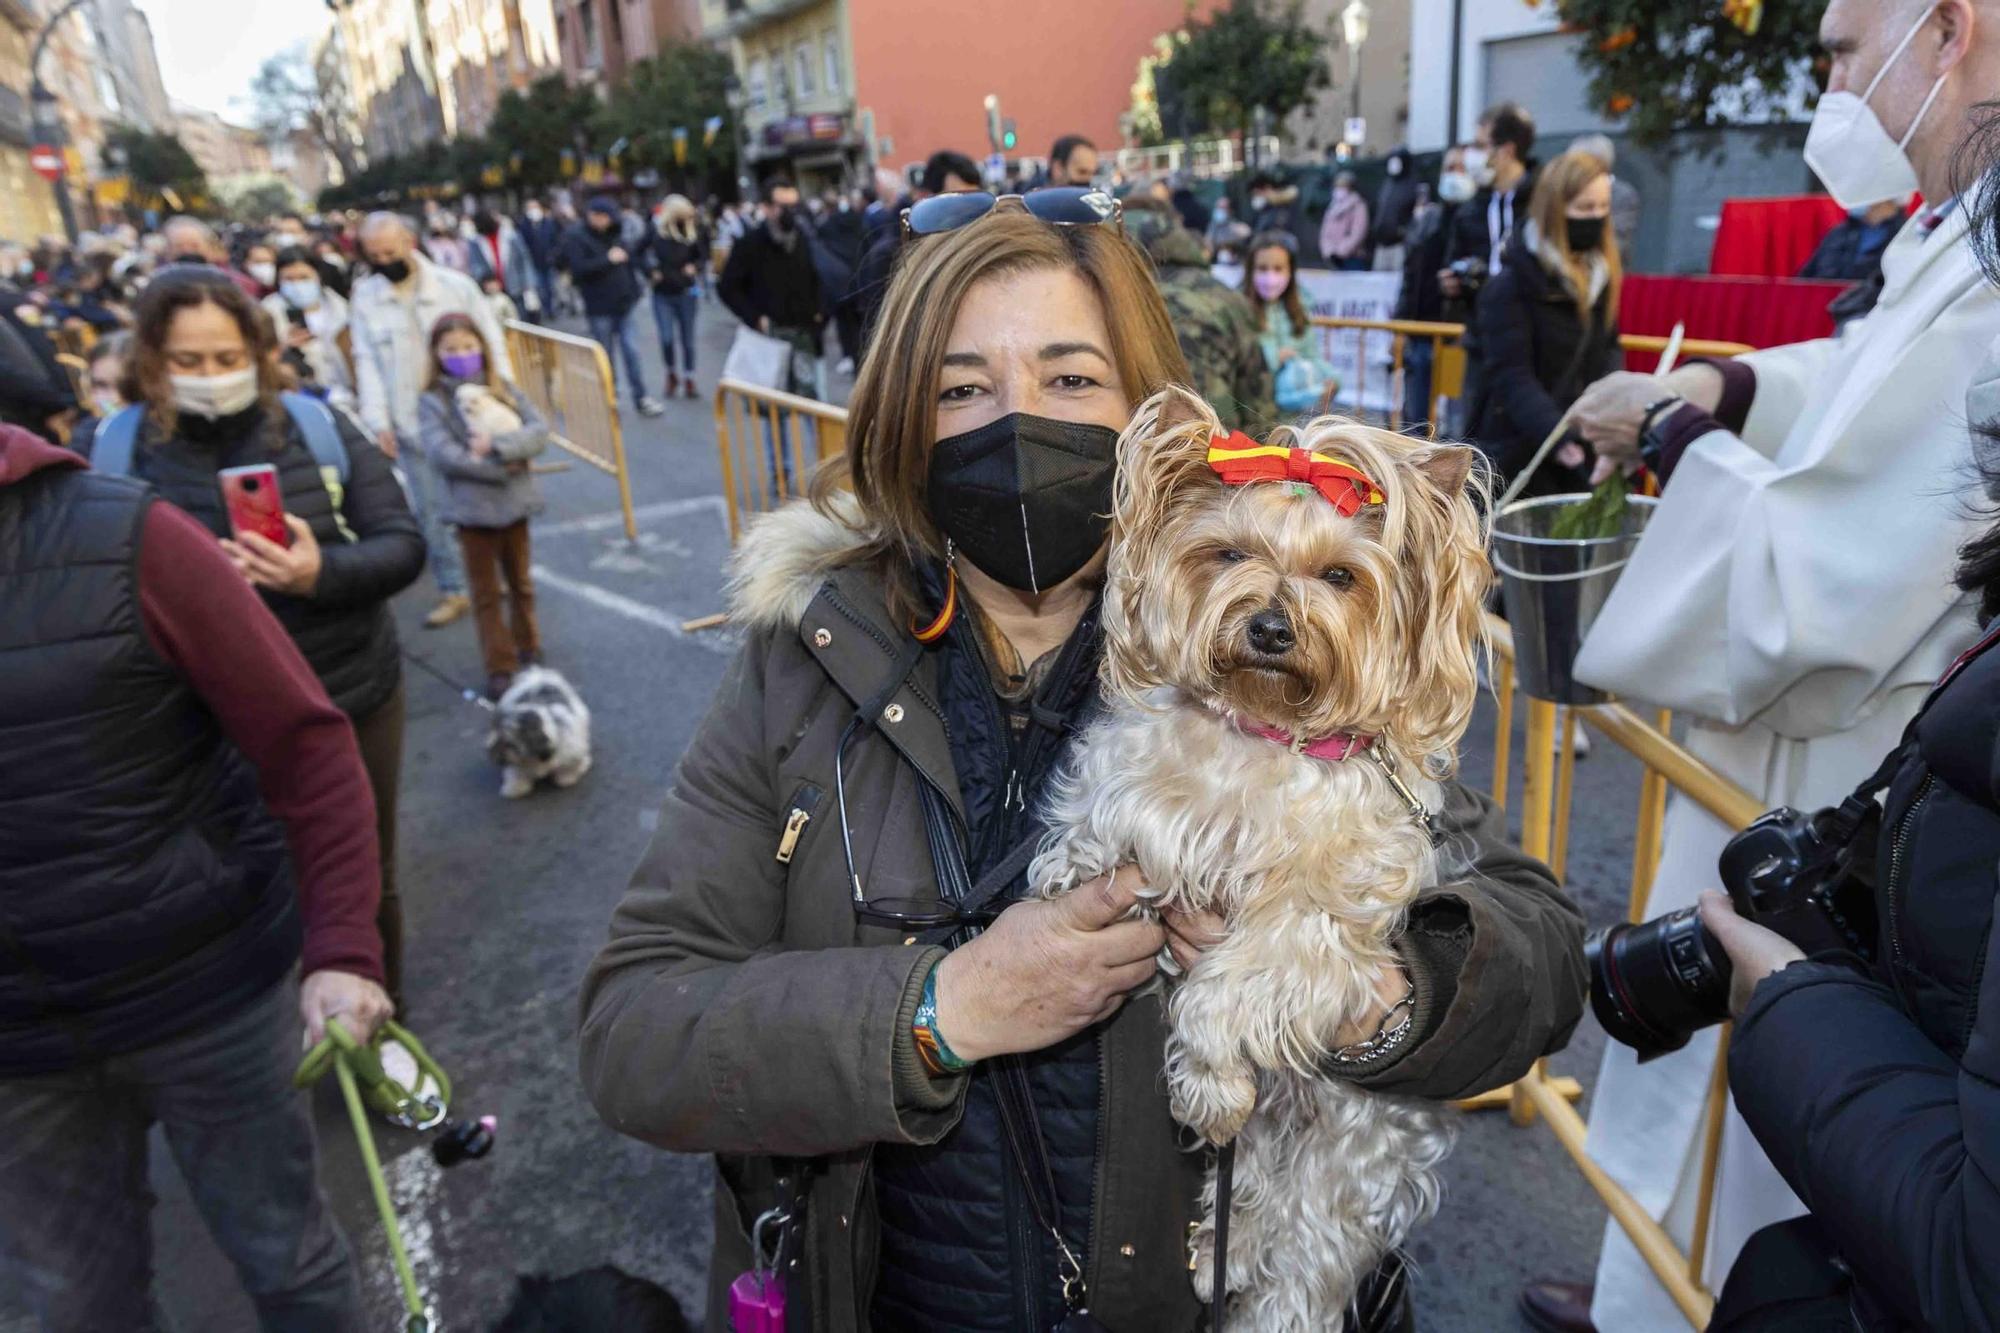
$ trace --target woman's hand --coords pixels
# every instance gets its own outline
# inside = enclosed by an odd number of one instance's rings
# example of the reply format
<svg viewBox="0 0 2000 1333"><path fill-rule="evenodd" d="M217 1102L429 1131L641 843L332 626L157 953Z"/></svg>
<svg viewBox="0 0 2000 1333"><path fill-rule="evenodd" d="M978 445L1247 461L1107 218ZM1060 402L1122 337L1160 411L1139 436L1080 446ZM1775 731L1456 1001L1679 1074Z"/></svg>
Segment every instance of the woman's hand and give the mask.
<svg viewBox="0 0 2000 1333"><path fill-rule="evenodd" d="M383 988L373 981L356 975L332 970L319 970L305 977L300 988L300 1010L310 1044L316 1045L324 1038L326 1019L338 1016L349 1033L363 1044L368 1042L382 1023L393 1015L395 1008Z"/></svg>
<svg viewBox="0 0 2000 1333"><path fill-rule="evenodd" d="M1408 975L1402 967L1389 967L1377 976L1373 1004L1367 1011L1342 1023L1336 1030L1331 1041L1333 1049L1338 1050L1362 1044L1379 1035L1391 1010L1412 996L1413 987Z"/></svg>
<svg viewBox="0 0 2000 1333"><path fill-rule="evenodd" d="M1003 912L986 932L947 957L937 971L938 1033L957 1056L972 1061L1044 1049L1114 1015L1130 992L1152 979L1167 931L1153 920L1130 919L1145 883L1136 867L1126 866L1057 900L1021 902Z"/></svg>
<svg viewBox="0 0 2000 1333"><path fill-rule="evenodd" d="M310 597L314 593L322 567L321 551L309 526L296 515L286 514L284 520L293 538L291 547L283 547L256 533L245 533L240 540L224 539L221 544L225 552L248 581L257 587L300 597Z"/></svg>
<svg viewBox="0 0 2000 1333"><path fill-rule="evenodd" d="M1701 921L1722 945L1732 963L1731 1010L1733 1016L1741 1018L1758 984L1790 964L1805 959L1803 951L1779 934L1739 916L1729 898L1717 892L1710 891L1702 894L1700 902Z"/></svg>
<svg viewBox="0 0 2000 1333"><path fill-rule="evenodd" d="M475 428L469 432L469 450L473 458L483 460L493 453L493 439L486 431Z"/></svg>
<svg viewBox="0 0 2000 1333"><path fill-rule="evenodd" d="M1572 441L1560 446L1553 457L1559 465L1573 470L1581 468L1588 460L1588 455L1582 445Z"/></svg>
<svg viewBox="0 0 2000 1333"><path fill-rule="evenodd" d="M1204 911L1186 911L1175 909L1163 913L1163 919L1168 935L1166 945L1176 963L1184 973L1191 971L1207 951L1220 945L1227 938L1227 921L1221 914Z"/></svg>
<svg viewBox="0 0 2000 1333"><path fill-rule="evenodd" d="M301 325L288 325L287 343L290 348L301 350L311 345L314 340L314 336L310 329Z"/></svg>

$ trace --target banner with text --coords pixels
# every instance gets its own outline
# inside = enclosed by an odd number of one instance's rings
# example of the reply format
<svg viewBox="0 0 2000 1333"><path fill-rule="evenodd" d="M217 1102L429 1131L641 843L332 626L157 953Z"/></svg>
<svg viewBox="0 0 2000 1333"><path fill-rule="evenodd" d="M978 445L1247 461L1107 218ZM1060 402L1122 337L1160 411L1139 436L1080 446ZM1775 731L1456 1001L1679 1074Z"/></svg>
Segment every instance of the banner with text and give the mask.
<svg viewBox="0 0 2000 1333"><path fill-rule="evenodd" d="M1340 387L1335 401L1345 409L1387 417L1398 400L1393 371L1393 335L1382 331L1341 330L1322 329L1321 333L1322 359ZM1387 322L1393 319L1400 295L1401 274L1390 272L1358 272L1306 269L1298 273L1301 295L1310 316ZM1212 267L1213 276L1233 290L1241 290L1244 274L1242 265L1217 264Z"/></svg>

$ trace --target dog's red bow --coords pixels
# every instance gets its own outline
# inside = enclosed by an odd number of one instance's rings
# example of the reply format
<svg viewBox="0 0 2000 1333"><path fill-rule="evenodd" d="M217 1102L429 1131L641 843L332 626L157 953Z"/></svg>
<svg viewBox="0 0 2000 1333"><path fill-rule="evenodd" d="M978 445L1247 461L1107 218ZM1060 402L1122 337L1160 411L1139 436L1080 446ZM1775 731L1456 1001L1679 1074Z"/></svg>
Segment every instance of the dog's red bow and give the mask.
<svg viewBox="0 0 2000 1333"><path fill-rule="evenodd" d="M1213 438L1206 461L1226 485L1243 485L1263 481L1297 482L1317 489L1344 517L1352 517L1365 506L1383 504L1386 498L1372 480L1351 465L1330 456L1301 449L1260 445L1241 431Z"/></svg>

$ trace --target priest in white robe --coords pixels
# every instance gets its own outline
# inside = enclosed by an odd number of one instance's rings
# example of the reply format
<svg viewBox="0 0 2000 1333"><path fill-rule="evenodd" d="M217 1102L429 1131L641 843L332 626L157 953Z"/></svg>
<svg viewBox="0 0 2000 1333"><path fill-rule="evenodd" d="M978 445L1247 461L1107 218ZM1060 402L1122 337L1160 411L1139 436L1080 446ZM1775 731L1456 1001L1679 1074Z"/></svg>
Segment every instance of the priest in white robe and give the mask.
<svg viewBox="0 0 2000 1333"><path fill-rule="evenodd" d="M1831 0L1820 33L1834 64L1806 157L1844 206L1919 192L1926 202L1883 256L1884 288L1875 310L1839 337L1683 368L1666 380L1619 374L1591 388L1577 406L1580 427L1605 458L1634 465L1643 456L1666 481L1661 505L1575 666L1578 679L1633 700L1672 708L1690 723L1689 748L1766 804L1812 810L1837 803L1879 764L1940 674L1975 635L1972 605L1952 587L1958 547L1978 533L1966 394L2000 327L2000 296L1984 282L1969 241L1974 222L1953 164L1983 99L2000 83L2000 0ZM1589 1153L1686 1247L1692 1240L1704 1103L1720 1030L1707 1030L1679 1052L1643 1066L1615 1042L1607 1051L1591 1107ZM1804 1211L1732 1111L1725 1129L1715 1213L1701 1273L1715 1291L1751 1232ZM1605 1333L1676 1333L1688 1324L1615 1223L1608 1226L1591 1313ZM1716 861L1730 831L1688 801L1673 803L1648 918L1687 906L1718 883Z"/></svg>

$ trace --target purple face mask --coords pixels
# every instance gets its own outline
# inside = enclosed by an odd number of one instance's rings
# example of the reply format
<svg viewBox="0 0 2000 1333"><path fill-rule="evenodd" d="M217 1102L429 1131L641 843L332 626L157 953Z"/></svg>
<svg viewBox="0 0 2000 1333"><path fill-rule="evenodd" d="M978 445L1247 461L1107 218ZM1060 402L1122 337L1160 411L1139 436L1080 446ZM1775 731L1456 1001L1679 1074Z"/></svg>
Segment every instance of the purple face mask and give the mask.
<svg viewBox="0 0 2000 1333"><path fill-rule="evenodd" d="M481 378L484 370L485 360L483 353L477 352L467 352L443 355L440 359L440 363L447 374L457 378L469 380Z"/></svg>
<svg viewBox="0 0 2000 1333"><path fill-rule="evenodd" d="M1288 287L1290 279L1288 274L1270 270L1261 270L1252 275L1254 286L1261 299L1267 302L1274 302L1280 299Z"/></svg>

